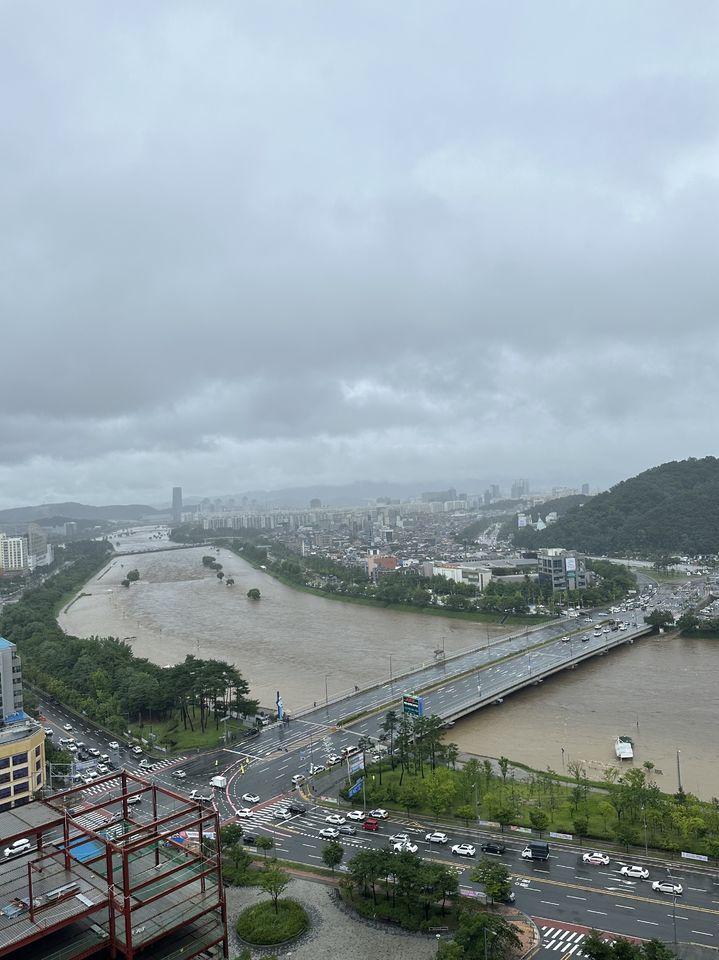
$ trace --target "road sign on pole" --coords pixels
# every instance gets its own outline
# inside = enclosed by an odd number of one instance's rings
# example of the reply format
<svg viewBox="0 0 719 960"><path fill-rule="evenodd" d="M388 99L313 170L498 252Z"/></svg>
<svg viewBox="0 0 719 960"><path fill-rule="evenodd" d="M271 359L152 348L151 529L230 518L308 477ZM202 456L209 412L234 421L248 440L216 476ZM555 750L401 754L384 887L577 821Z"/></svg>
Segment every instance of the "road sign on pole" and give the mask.
<svg viewBox="0 0 719 960"><path fill-rule="evenodd" d="M402 700L402 710L403 714L416 717L424 717L424 701L422 697L414 695L410 695L404 694Z"/></svg>
<svg viewBox="0 0 719 960"><path fill-rule="evenodd" d="M353 785L348 792L348 797L353 797L362 790L364 783L364 778L360 778Z"/></svg>

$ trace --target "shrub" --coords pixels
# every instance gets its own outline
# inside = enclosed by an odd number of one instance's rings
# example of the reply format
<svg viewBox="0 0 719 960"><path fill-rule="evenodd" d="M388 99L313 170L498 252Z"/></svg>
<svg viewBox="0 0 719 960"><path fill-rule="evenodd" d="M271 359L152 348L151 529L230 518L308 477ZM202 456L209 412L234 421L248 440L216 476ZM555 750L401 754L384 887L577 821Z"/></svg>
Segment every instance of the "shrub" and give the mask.
<svg viewBox="0 0 719 960"><path fill-rule="evenodd" d="M251 944L266 945L284 943L296 938L309 927L309 919L305 910L296 902L288 899L278 900L278 911L276 915L272 903L268 901L261 902L245 909L238 918L236 925L237 934L243 940Z"/></svg>

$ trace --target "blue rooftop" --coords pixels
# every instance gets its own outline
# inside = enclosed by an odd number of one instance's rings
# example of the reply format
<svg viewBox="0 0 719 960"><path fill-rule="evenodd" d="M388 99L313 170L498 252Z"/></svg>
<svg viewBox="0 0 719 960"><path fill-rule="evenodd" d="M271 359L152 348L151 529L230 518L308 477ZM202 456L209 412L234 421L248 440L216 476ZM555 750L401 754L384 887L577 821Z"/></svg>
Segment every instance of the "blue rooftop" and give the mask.
<svg viewBox="0 0 719 960"><path fill-rule="evenodd" d="M11 647L15 645L11 643L11 642L2 637L0 637L0 649L6 649Z"/></svg>

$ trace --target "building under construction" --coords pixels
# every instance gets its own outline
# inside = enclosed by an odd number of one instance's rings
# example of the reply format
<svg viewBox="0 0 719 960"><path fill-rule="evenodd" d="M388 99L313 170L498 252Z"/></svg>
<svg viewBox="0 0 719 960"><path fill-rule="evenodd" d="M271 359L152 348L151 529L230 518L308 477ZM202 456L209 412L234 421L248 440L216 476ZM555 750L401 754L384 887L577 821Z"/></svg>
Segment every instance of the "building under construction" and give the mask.
<svg viewBox="0 0 719 960"><path fill-rule="evenodd" d="M5 855L0 870L0 957L12 956L13 960L79 960L86 957L168 960L228 957L226 910L219 853L219 823L216 811L124 771L96 780L91 793L83 785L0 814L0 854Z"/></svg>

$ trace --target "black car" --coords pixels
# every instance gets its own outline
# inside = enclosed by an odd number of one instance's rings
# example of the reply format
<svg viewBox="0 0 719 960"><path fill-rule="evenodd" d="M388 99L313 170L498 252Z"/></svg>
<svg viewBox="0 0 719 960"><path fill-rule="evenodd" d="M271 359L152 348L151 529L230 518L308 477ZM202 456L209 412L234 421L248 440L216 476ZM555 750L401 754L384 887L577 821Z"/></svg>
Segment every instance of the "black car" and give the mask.
<svg viewBox="0 0 719 960"><path fill-rule="evenodd" d="M481 852L496 855L502 855L505 853L506 847L504 843L492 841L488 841L481 845Z"/></svg>
<svg viewBox="0 0 719 960"><path fill-rule="evenodd" d="M242 834L242 842L247 845L255 845L257 839L255 835L249 834Z"/></svg>
<svg viewBox="0 0 719 960"><path fill-rule="evenodd" d="M293 801L286 806L290 813L297 814L301 815L307 812L306 806L298 802Z"/></svg>

